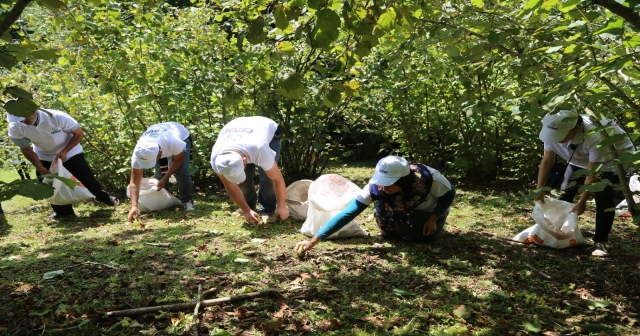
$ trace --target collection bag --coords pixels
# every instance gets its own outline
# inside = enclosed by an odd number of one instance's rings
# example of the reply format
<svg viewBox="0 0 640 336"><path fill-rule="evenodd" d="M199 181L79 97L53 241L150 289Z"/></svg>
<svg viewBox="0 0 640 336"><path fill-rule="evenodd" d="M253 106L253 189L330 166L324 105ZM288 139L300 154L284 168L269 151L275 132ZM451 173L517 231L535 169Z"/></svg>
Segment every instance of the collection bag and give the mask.
<svg viewBox="0 0 640 336"><path fill-rule="evenodd" d="M536 224L530 227L513 237L512 240L528 244L533 244L555 248L559 249L576 246L585 245L586 243L578 226L578 215L570 212L574 205L571 203L546 197L545 203L537 202L533 209L532 216Z"/></svg>
<svg viewBox="0 0 640 336"><path fill-rule="evenodd" d="M143 178L140 185L139 189L138 208L141 213L144 212L158 211L173 207L181 204L180 200L164 188L160 190L157 190L158 179L153 178ZM128 186L125 194L130 198L130 190Z"/></svg>
<svg viewBox="0 0 640 336"><path fill-rule="evenodd" d="M301 233L308 236L314 236L326 222L339 213L359 194L361 189L351 181L337 174L329 174L321 176L310 184L308 192L309 208L308 206L307 217L300 230ZM359 226L355 221L352 221L338 231L331 235L328 239L335 239L357 237L365 237L369 234Z"/></svg>
<svg viewBox="0 0 640 336"><path fill-rule="evenodd" d="M292 183L286 189L286 205L290 211L291 217L296 220L301 221L306 221L309 204L308 192L310 186L313 181L311 180L300 180Z"/></svg>
<svg viewBox="0 0 640 336"><path fill-rule="evenodd" d="M70 179L79 183L73 188L71 188L64 184L61 180L54 178L51 185L55 188L54 193L48 200L50 204L57 205L68 205L87 200L96 197L69 172L63 165L62 161L59 159L51 165L50 170L51 173L58 173L59 176ZM51 179L46 179L42 181L47 183Z"/></svg>

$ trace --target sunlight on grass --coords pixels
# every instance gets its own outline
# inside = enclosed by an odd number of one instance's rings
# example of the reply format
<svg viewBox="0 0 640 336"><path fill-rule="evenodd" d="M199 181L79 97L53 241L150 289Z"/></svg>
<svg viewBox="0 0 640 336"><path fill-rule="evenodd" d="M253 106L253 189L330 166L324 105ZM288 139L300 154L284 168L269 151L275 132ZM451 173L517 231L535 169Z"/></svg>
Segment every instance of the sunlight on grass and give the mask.
<svg viewBox="0 0 640 336"><path fill-rule="evenodd" d="M522 191L495 187L477 190L460 188L441 240L429 245L385 240L377 236L378 230L369 208L357 220L371 237L323 242L305 260L296 259L291 251L296 242L307 238L297 232L302 223L289 220L283 223L252 226L228 214L235 209L225 192L197 196L195 214L187 216L177 208L143 215L136 223L126 223L127 200L114 209L90 201L75 205L78 220L54 222L46 218L52 211L47 203L18 197L3 203L6 213L0 232L0 316L10 317L0 322L0 333L11 335L48 331L72 335L111 335L151 333L182 335L191 324L191 311L158 313L128 318L103 318L106 311L193 301L200 283L206 299L236 295L273 288L281 290L282 298L262 298L200 309L199 332L204 335L214 330L261 335L275 334L382 335L394 334L467 335L506 335L510 332L526 334L525 321L539 323L543 329L564 332L601 327L626 333L636 328L626 317L637 309L630 301L640 275L634 254L640 247L630 222L618 219L613 232L616 256L592 260L583 249L553 250L511 243L507 239L533 223L527 211L518 209L532 206L515 203ZM347 177L362 187L369 180L373 164L332 167L330 171ZM552 281L543 278L526 266L525 262L552 276ZM51 280L43 280L44 273L63 270ZM604 301L612 304L590 303Z"/></svg>

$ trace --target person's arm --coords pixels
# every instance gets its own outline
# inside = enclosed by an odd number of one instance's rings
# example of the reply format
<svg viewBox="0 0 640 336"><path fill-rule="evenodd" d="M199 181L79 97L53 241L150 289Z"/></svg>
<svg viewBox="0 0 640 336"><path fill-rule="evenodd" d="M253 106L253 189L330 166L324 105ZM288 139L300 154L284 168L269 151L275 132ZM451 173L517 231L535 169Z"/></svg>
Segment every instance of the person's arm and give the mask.
<svg viewBox="0 0 640 336"><path fill-rule="evenodd" d="M583 191L579 200L574 206L570 212L576 212L579 216L584 212L586 208L586 204L590 197L591 197L592 193L587 190ZM584 186L589 185L599 181L598 177L594 174L589 174L585 179ZM589 161L587 167L588 171L597 165L601 162L595 162Z"/></svg>
<svg viewBox="0 0 640 336"><path fill-rule="evenodd" d="M82 129L78 127L68 133L72 135L72 137L69 142L56 156L53 162L57 162L57 159L61 159L64 163L67 159L67 153L73 148L80 143L84 135L84 133Z"/></svg>
<svg viewBox="0 0 640 336"><path fill-rule="evenodd" d="M555 164L556 154L554 151L544 150L544 154L539 167L537 183L537 189L541 188L545 186L548 180L550 174ZM540 192L534 201L539 201L544 203L545 192Z"/></svg>
<svg viewBox="0 0 640 336"><path fill-rule="evenodd" d="M298 242L294 249L294 254L302 256L320 242L326 239L349 223L366 209L368 205L360 202L354 199L339 213L333 217L326 223L321 228L310 240ZM299 251L300 247L303 250Z"/></svg>
<svg viewBox="0 0 640 336"><path fill-rule="evenodd" d="M173 156L173 158L172 162L163 178L159 181L157 186L158 190L164 188L164 187L169 179L176 171L180 169L180 168L184 162L185 158L185 156L184 152L180 152L180 153Z"/></svg>
<svg viewBox="0 0 640 336"><path fill-rule="evenodd" d="M274 162L272 167L268 170L265 171L265 174L272 180L274 187L276 198L276 204L275 215L282 220L288 219L290 213L286 205L286 186L285 182L276 162Z"/></svg>
<svg viewBox="0 0 640 336"><path fill-rule="evenodd" d="M453 202L456 194L454 185L450 185L451 189L438 198L436 206L427 220L423 226L423 236L430 236L434 234L437 230L437 221L449 208Z"/></svg>
<svg viewBox="0 0 640 336"><path fill-rule="evenodd" d="M247 222L251 224L255 224L259 223L259 216L254 210L250 208L244 197L243 193L238 185L226 179L224 175L218 173L218 175L230 196L235 203L242 211L244 215Z"/></svg>
<svg viewBox="0 0 640 336"><path fill-rule="evenodd" d="M128 215L128 221L133 222L138 215L138 202L141 182L143 174L143 170L139 169L131 168L131 175L129 187L129 190L131 202L131 207L130 211Z"/></svg>
<svg viewBox="0 0 640 336"><path fill-rule="evenodd" d="M28 146L24 147L19 148L27 160L29 160L35 167L38 172L43 175L50 174L50 171L44 167L44 166L31 146Z"/></svg>

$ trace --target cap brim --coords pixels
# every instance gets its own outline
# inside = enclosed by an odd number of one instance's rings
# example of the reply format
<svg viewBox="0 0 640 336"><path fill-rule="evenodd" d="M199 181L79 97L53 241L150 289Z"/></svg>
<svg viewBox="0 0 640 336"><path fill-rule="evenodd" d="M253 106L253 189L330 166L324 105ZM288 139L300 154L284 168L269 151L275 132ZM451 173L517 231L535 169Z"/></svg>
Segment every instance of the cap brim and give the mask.
<svg viewBox="0 0 640 336"><path fill-rule="evenodd" d="M227 180L233 183L238 184L242 183L246 179L246 175L244 171L242 171L241 174L234 176L232 176L224 175Z"/></svg>
<svg viewBox="0 0 640 336"><path fill-rule="evenodd" d="M539 135L539 139L543 141L543 142L552 143L559 143L566 137L570 130L566 132L561 132L549 130L545 128L544 128L540 131Z"/></svg>
<svg viewBox="0 0 640 336"><path fill-rule="evenodd" d="M396 182L398 181L399 177L387 177L375 176L375 175L370 179L369 184L374 184L380 186L388 186L392 185Z"/></svg>
<svg viewBox="0 0 640 336"><path fill-rule="evenodd" d="M142 160L138 158L135 159L137 164L140 168L145 169L151 168L155 166L156 162L155 160Z"/></svg>

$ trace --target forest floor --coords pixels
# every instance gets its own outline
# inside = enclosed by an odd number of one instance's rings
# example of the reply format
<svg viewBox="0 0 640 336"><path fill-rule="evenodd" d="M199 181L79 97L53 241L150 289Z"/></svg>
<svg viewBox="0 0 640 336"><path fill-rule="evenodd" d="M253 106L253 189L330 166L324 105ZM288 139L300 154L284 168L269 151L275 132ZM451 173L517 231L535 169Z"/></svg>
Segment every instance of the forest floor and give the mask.
<svg viewBox="0 0 640 336"><path fill-rule="evenodd" d="M640 335L640 241L630 219L616 218L610 242L610 257L591 257L587 246L558 250L511 242L509 238L535 223L529 214L534 202L518 202L531 186L507 181L478 186L457 183L457 196L440 241L429 245L381 239L369 208L357 220L370 237L322 242L302 261L293 254L295 242L307 239L298 232L302 222L290 221L252 226L228 214L236 208L224 191L198 193L195 212L187 217L180 209L148 214L135 223L125 222L130 203L122 196L120 205L112 209L89 201L76 206L77 220L53 221L46 217L52 213L48 203L19 197L3 203L5 215L0 217L0 335L272 335L276 334L351 335L584 335ZM111 311L194 301L201 286L202 299L220 298L274 289L280 294L201 308L195 320L193 307L175 312L162 311L128 317L110 317L105 314ZM327 173L339 173L362 187L372 174L374 163L334 166ZM593 237L594 203L590 203L579 224L588 241ZM11 179L18 177L5 172L0 178ZM146 243L169 244L168 248Z"/></svg>

